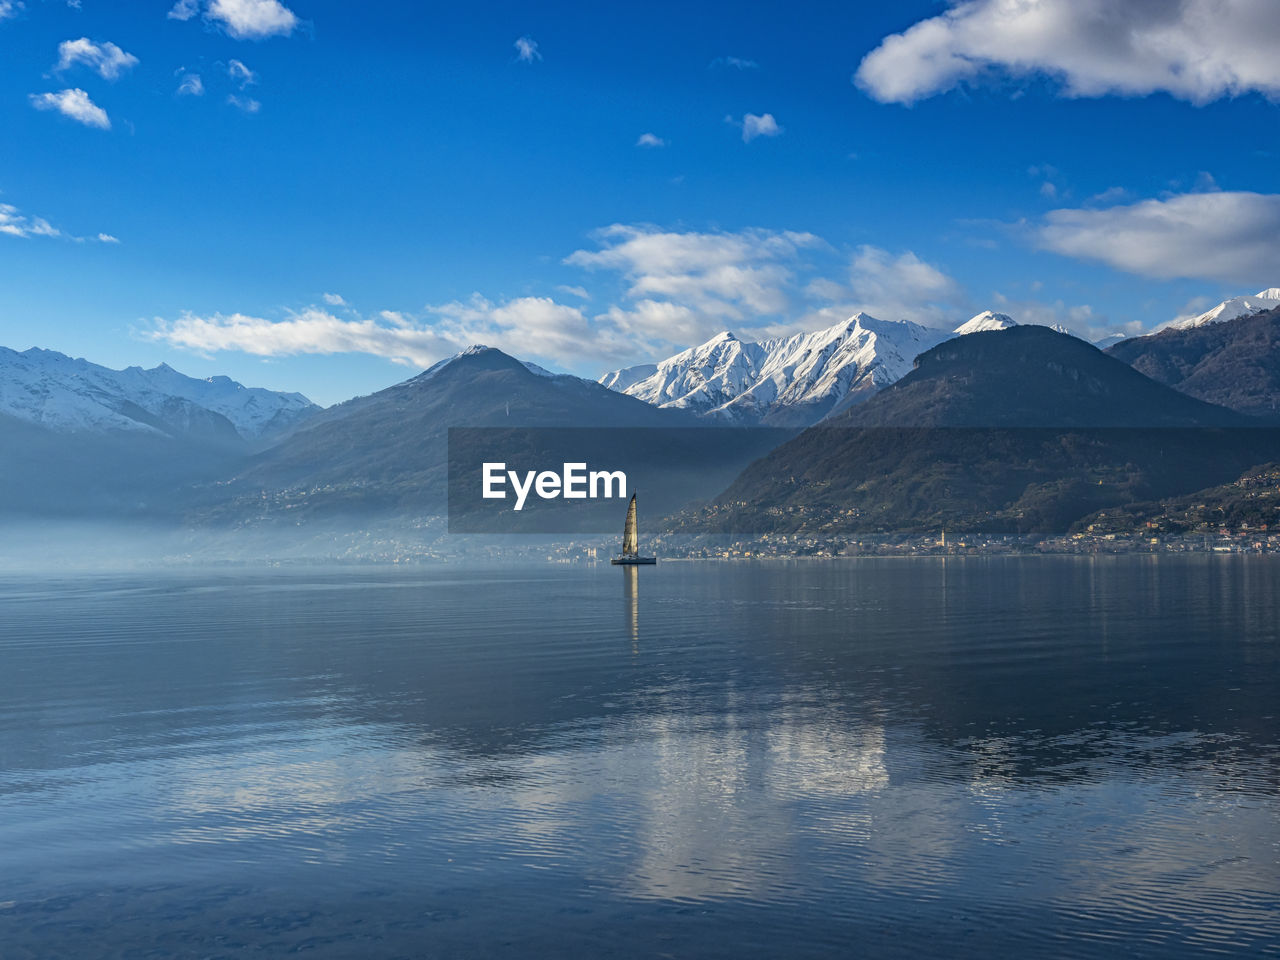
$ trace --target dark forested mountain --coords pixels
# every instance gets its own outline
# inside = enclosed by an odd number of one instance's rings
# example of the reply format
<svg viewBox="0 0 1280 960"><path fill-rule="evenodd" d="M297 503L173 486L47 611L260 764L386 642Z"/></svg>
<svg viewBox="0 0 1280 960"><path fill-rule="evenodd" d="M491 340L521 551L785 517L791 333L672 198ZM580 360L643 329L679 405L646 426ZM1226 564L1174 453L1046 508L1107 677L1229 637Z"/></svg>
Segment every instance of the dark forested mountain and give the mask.
<svg viewBox="0 0 1280 960"><path fill-rule="evenodd" d="M687 415L661 409L580 378L536 370L496 349L475 346L413 378L376 393L329 408L277 446L256 457L228 483L220 483L205 490L199 516L228 519L253 514L288 511L289 516L383 513L398 510L442 512L446 498L448 429L452 427L684 427L694 423Z"/></svg>
<svg viewBox="0 0 1280 960"><path fill-rule="evenodd" d="M1064 530L1077 518L1102 506L1199 489L1232 478L1249 466L1269 458L1262 453L1275 436L1248 417L1177 393L1078 339L1042 327L1022 326L950 340L920 355L912 372L848 414L811 428L746 469L712 509L685 520L682 529L894 533L974 529L1015 532Z"/></svg>
<svg viewBox="0 0 1280 960"><path fill-rule="evenodd" d="M1170 328L1155 334L1121 341L1108 349L1108 354L1131 365L1146 376L1191 396L1245 413L1280 421L1280 307L1221 322L1203 324L1181 329Z"/></svg>
<svg viewBox="0 0 1280 960"><path fill-rule="evenodd" d="M1025 325L998 331L976 333L944 342L918 357L912 372L864 404L831 423L848 426L971 427L1081 427L1242 425L1245 418L1164 387L1078 338L1040 326Z"/></svg>

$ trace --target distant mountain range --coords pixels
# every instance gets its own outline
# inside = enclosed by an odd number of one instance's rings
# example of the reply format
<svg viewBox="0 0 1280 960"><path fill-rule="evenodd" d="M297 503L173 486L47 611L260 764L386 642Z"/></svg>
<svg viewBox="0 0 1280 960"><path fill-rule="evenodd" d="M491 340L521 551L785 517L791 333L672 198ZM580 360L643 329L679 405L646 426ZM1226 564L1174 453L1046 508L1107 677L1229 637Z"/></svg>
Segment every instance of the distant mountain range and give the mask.
<svg viewBox="0 0 1280 960"><path fill-rule="evenodd" d="M987 310L950 331L936 330L908 321L882 321L863 312L820 331L745 343L728 331L656 364L644 364L613 371L599 378L602 385L664 408L677 409L720 422L748 425L806 426L836 415L864 401L910 372L915 356L944 340L977 332L1007 329L1017 325L1010 316Z"/></svg>
<svg viewBox="0 0 1280 960"><path fill-rule="evenodd" d="M820 515L836 529L927 529L931 523L994 523L1013 529L1072 522L1092 509L1171 496L1225 482L1280 453L1228 442L1193 450L1207 435L1248 436L1260 418L1280 422L1280 309L1253 311L1267 296L1246 299L1239 317L1229 300L1198 323L1111 345L1105 355L1082 340L986 310L948 332L859 314L821 331L749 343L726 333L661 362L617 370L595 382L546 370L489 348L474 347L384 391L321 410L300 394L248 388L224 377L197 380L167 368L113 370L46 350L0 351L0 514L134 517L228 524L265 521L297 524L320 518L441 514L445 507L448 429L455 426L530 428L780 426L794 439L780 447L719 446L710 439L632 452L665 469L686 458L700 483L719 477L717 517L773 529L809 529ZM1160 429L1161 449L1114 432Z"/></svg>
<svg viewBox="0 0 1280 960"><path fill-rule="evenodd" d="M1083 341L1041 327L1022 326L950 339L919 356L913 371L861 405L809 429L750 466L712 507L681 519L681 530L869 534L895 534L931 531L1061 532L1082 516L1103 507L1185 493L1232 479L1252 464L1275 458L1277 431L1259 430L1253 418L1191 398L1156 382Z"/></svg>
<svg viewBox="0 0 1280 960"><path fill-rule="evenodd" d="M198 440L235 447L243 443L259 445L274 440L321 409L303 395L246 387L224 376L202 380L186 376L163 364L147 371L137 366L115 370L53 351L32 349L20 353L0 346L0 413L62 433L100 433L121 432Z"/></svg>

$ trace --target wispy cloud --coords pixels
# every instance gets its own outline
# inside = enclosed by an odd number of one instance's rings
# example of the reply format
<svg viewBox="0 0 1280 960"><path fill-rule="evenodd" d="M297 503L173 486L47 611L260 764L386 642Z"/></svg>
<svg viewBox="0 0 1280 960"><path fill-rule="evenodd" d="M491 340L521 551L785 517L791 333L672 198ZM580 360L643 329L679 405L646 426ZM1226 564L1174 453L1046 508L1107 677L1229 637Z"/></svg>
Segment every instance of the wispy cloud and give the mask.
<svg viewBox="0 0 1280 960"><path fill-rule="evenodd" d="M871 245L863 245L857 249L850 263L850 277L851 289L861 308L883 319L911 319L923 322L934 320L945 323L958 307L967 305L967 297L959 282L938 267L925 261L910 250L895 255L884 249Z"/></svg>
<svg viewBox="0 0 1280 960"><path fill-rule="evenodd" d="M624 363L705 339L732 322L753 326L790 319L797 299L796 272L802 252L826 246L813 234L760 230L725 233L664 231L650 226L615 225L597 233L598 249L576 251L565 260L569 265L618 275L627 286L623 301L590 314L582 307L535 295L496 302L477 293L468 299L427 306L416 315L385 311L372 317L338 316L316 306L276 320L236 313L205 316L186 314L173 321L159 321L148 335L175 346L207 353L233 349L261 356L358 352L423 366L475 343L485 343L519 356L563 368ZM590 300L586 289L566 285L562 291L585 303ZM324 298L329 307L341 306L335 295Z"/></svg>
<svg viewBox="0 0 1280 960"><path fill-rule="evenodd" d="M226 103L248 114L255 114L259 112L261 108L261 103L256 99L249 97L242 97L231 93L226 99Z"/></svg>
<svg viewBox="0 0 1280 960"><path fill-rule="evenodd" d="M74 40L64 41L58 46L59 59L54 69L58 72L63 72L78 64L86 66L108 80L115 80L123 72L140 63L137 57L124 51L114 43L108 42L97 44L84 37Z"/></svg>
<svg viewBox="0 0 1280 960"><path fill-rule="evenodd" d="M651 148L659 148L667 145L665 140L650 132L647 132L640 135L636 142L636 146Z"/></svg>
<svg viewBox="0 0 1280 960"><path fill-rule="evenodd" d="M167 14L167 18L182 21L187 21L194 17L199 11L199 0L178 0Z"/></svg>
<svg viewBox="0 0 1280 960"><path fill-rule="evenodd" d="M46 218L24 214L17 206L6 203L0 203L0 234L22 238L40 237L49 238L59 238L77 243L84 243L86 238L68 234L54 226ZM103 243L120 243L118 239L106 233L99 233L94 239Z"/></svg>
<svg viewBox="0 0 1280 960"><path fill-rule="evenodd" d="M537 42L528 36L520 36L513 45L517 52L516 61L531 64L543 59Z"/></svg>
<svg viewBox="0 0 1280 960"><path fill-rule="evenodd" d="M111 123L105 110L93 103L88 94L80 88L71 88L54 93L50 92L30 95L30 101L37 110L56 111L84 125L105 130L110 129Z"/></svg>
<svg viewBox="0 0 1280 960"><path fill-rule="evenodd" d="M239 60L231 59L228 65L228 74L232 81L243 91L247 86L257 83L257 74Z"/></svg>
<svg viewBox="0 0 1280 960"><path fill-rule="evenodd" d="M0 0L0 21L16 17L19 12L24 8L24 4L19 0Z"/></svg>
<svg viewBox="0 0 1280 960"><path fill-rule="evenodd" d="M491 345L519 357L563 369L626 364L664 356L730 328L745 337L776 336L827 326L862 310L886 320L907 319L948 330L985 306L1005 310L1022 322L1059 323L1087 336L1116 329L1088 306L1010 298L997 293L980 305L948 271L913 252L865 245L842 254L811 233L755 229L732 231L675 231L642 224L616 224L596 232L596 248L573 251L563 263L622 281L620 290L600 308L588 309L588 290L567 284L557 289L578 301L570 304L543 295L494 300L479 294L410 312L386 310L361 316L337 294L323 294L324 304L272 319L243 314L181 315L176 321L157 320L147 337L206 354L232 350L259 356L363 353L422 368L477 342Z"/></svg>
<svg viewBox="0 0 1280 960"><path fill-rule="evenodd" d="M619 272L630 284L626 295L636 299L658 296L685 304L712 318L738 319L751 314L776 314L786 311L789 301L786 291L793 277L793 264L800 250L823 245L815 234L751 229L735 232L669 232L652 226L616 224L596 232L595 237L602 249L576 251L564 260L568 264L594 270L605 269Z"/></svg>
<svg viewBox="0 0 1280 960"><path fill-rule="evenodd" d="M728 68L739 70L749 70L758 69L759 65L756 61L732 56L722 56L712 60L709 65L709 69Z"/></svg>
<svg viewBox="0 0 1280 960"><path fill-rule="evenodd" d="M1273 285L1280 266L1280 195L1222 191L1184 194L1103 208L1061 209L1049 212L1042 223L1034 227L1034 237L1042 248L1073 258L1098 261L1129 273L1160 279L1188 278Z"/></svg>
<svg viewBox="0 0 1280 960"><path fill-rule="evenodd" d="M629 355L630 345L619 340L610 351L608 332L598 331L579 308L559 304L550 298L527 297L496 303L477 294L468 300L426 307L421 317L410 317L397 311L382 311L375 317L339 317L315 307L275 320L241 314L200 316L188 313L173 321L159 320L142 336L206 355L230 350L265 357L313 354L358 353L382 357L404 365L426 367L477 342L497 347L517 356L557 362L564 357L612 362Z"/></svg>
<svg viewBox="0 0 1280 960"><path fill-rule="evenodd" d="M1061 82L1066 97L1096 97L1109 94L1137 96L1160 92L1197 104L1250 92L1280 96L1280 60L1273 54L1280 42L1280 6L1268 0L1037 0L1033 3L1004 0L967 0L898 34L891 35L863 59L853 79L874 98L884 102L912 103L996 73L1017 78L1045 75Z"/></svg>
<svg viewBox="0 0 1280 960"><path fill-rule="evenodd" d="M61 231L55 228L45 219L38 217L29 217L21 213L18 208L10 204L0 203L0 233L18 237L57 237L62 236Z"/></svg>
<svg viewBox="0 0 1280 960"><path fill-rule="evenodd" d="M181 78L176 93L180 96L188 95L191 96L202 96L204 93L204 86L202 78L199 74L186 72L179 69L178 74Z"/></svg>
<svg viewBox="0 0 1280 960"><path fill-rule="evenodd" d="M316 307L275 321L243 314L199 316L187 312L175 321L158 320L153 328L143 334L146 338L203 354L232 351L265 357L318 354L363 353L425 367L454 351L455 345L429 329L406 327L364 319L342 319Z"/></svg>
<svg viewBox="0 0 1280 960"><path fill-rule="evenodd" d="M748 143L759 137L774 137L779 135L784 131L770 112L762 115L747 113L740 121L731 116L725 118L726 122L741 128L743 141Z"/></svg>

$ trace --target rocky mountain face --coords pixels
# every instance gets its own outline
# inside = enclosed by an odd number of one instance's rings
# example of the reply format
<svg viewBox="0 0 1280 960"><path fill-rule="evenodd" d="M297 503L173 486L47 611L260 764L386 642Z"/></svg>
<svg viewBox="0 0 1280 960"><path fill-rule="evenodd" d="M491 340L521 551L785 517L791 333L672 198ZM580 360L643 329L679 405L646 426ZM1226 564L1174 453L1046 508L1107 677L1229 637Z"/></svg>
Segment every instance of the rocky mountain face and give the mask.
<svg viewBox="0 0 1280 960"><path fill-rule="evenodd" d="M1106 353L1125 362L1148 377L1188 395L1241 412L1272 420L1280 420L1280 299L1274 309L1183 327L1171 327L1151 335L1128 339L1109 347Z"/></svg>
<svg viewBox="0 0 1280 960"><path fill-rule="evenodd" d="M731 424L806 425L861 402L908 372L916 355L952 335L907 321L881 321L862 312L825 330L754 342L741 341L728 331L657 364L647 364L611 372L600 379L600 384L661 407L681 410Z"/></svg>

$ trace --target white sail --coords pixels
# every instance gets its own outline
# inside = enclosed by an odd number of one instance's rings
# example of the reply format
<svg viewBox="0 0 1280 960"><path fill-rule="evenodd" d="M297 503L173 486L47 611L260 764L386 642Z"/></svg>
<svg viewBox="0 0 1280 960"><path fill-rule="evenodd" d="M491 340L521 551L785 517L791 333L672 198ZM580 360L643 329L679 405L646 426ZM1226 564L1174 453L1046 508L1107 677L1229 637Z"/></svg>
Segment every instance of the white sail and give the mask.
<svg viewBox="0 0 1280 960"><path fill-rule="evenodd" d="M634 494L630 502L625 523L621 551L623 555L638 555L638 544L636 514L636 498Z"/></svg>

